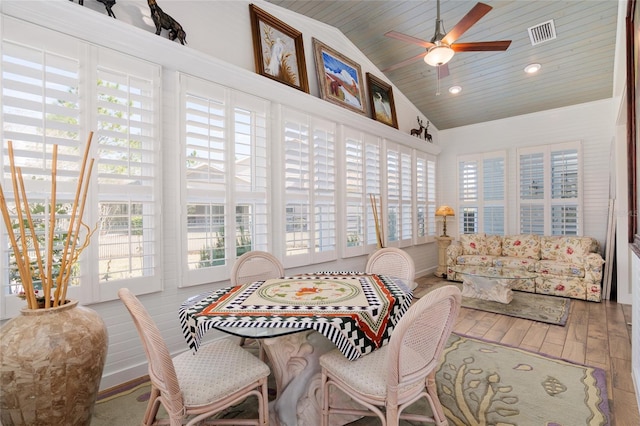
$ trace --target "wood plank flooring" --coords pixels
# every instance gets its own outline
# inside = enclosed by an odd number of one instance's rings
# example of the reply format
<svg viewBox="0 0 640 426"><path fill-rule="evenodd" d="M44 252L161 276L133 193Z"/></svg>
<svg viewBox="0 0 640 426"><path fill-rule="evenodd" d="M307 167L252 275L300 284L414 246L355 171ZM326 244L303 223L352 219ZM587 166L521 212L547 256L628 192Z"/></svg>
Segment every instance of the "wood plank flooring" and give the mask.
<svg viewBox="0 0 640 426"><path fill-rule="evenodd" d="M609 402L611 411L611 425L622 426L640 426L640 418L631 371L631 306L609 301L598 303L576 300L572 299L569 317L566 326L558 326L470 309L462 308L454 330L459 333L505 344L540 353L551 355L579 363L601 368L606 372ZM442 280L432 276L425 276L415 279L419 285L429 285Z"/></svg>

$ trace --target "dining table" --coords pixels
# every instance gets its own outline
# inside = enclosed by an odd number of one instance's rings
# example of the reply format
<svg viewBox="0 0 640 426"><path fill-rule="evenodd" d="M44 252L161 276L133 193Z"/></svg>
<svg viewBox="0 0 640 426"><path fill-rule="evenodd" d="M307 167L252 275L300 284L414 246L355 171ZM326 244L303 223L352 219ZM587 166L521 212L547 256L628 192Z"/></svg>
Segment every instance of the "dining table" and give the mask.
<svg viewBox="0 0 640 426"><path fill-rule="evenodd" d="M190 349L196 353L205 334L213 328L236 336L258 339L268 358L276 384L276 397L270 404L271 423L283 426L317 425L322 410L322 395L319 356L337 347L351 361L382 347L388 343L394 328L411 304L413 295L408 284L398 278L383 275L349 272L316 272L253 282L242 285L225 287L190 297L182 303L179 309L179 318L184 336ZM358 418L349 415L341 417L331 416L331 424L345 424ZM358 405L339 393L332 391L332 397L346 406Z"/></svg>

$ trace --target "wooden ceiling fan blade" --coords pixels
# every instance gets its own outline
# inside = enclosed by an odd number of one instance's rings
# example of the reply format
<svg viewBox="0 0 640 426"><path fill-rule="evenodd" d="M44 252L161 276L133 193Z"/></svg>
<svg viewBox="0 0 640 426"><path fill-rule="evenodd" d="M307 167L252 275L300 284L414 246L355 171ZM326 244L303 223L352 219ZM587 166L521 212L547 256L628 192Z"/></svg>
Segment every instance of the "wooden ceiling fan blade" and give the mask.
<svg viewBox="0 0 640 426"><path fill-rule="evenodd" d="M485 3L478 3L449 31L442 40L442 42L451 45L470 28L493 8Z"/></svg>
<svg viewBox="0 0 640 426"><path fill-rule="evenodd" d="M395 64L381 70L384 74L386 72L395 70L415 62L423 58L426 54L426 52L424 52Z"/></svg>
<svg viewBox="0 0 640 426"><path fill-rule="evenodd" d="M403 41L421 46L427 48L431 48L434 44L430 42L411 36L394 31L390 31L384 34L385 36Z"/></svg>
<svg viewBox="0 0 640 426"><path fill-rule="evenodd" d="M455 52L476 51L505 51L511 45L511 40L506 40L504 41L492 41L480 42L458 43L451 45L451 47Z"/></svg>

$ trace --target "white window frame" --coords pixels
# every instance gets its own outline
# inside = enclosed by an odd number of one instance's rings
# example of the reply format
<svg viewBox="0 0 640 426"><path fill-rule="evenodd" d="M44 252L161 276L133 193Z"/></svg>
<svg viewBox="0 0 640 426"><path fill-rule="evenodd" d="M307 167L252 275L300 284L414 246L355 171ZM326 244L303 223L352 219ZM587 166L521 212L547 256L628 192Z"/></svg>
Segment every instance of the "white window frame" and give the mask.
<svg viewBox="0 0 640 426"><path fill-rule="evenodd" d="M381 158L381 141L378 137L344 126L343 133L342 168L344 175L345 188L342 192L345 217L343 228L344 237L343 250L344 257L351 257L364 255L373 251L377 246L372 200L372 196L375 196L375 201L378 209L380 204L381 172L380 164ZM350 227L350 221L357 222L355 234ZM353 234L358 238L357 244L353 244Z"/></svg>
<svg viewBox="0 0 640 426"><path fill-rule="evenodd" d="M522 228L522 208L527 205L538 206L543 218L542 230L538 234L543 235L575 235L571 232L567 234L554 231L552 214L555 208L570 205L574 206L576 216L575 231L576 235L583 235L584 221L583 195L584 187L582 144L580 140L561 143L521 148L517 149L517 198L518 232L530 233ZM577 176L573 179L577 187L576 196L571 198L554 198L552 194L552 169L551 158L554 153L559 153L564 151L576 151L576 158L577 162L576 169ZM521 173L521 157L527 155L542 155L542 174L544 182L541 186L542 194L538 200L523 199Z"/></svg>
<svg viewBox="0 0 640 426"><path fill-rule="evenodd" d="M488 231L493 234L498 232L486 229L486 221L490 219L485 214L486 209L494 208L503 209L503 233L507 233L507 229L508 206L506 202L507 187L507 157L505 151L496 151L494 152L464 155L458 156L457 161L457 179L458 203L456 211L459 233L461 234L465 233L465 211L468 209L476 211L475 221L476 225L473 233L484 233ZM502 160L503 164L503 176L502 199L490 199L485 194L487 191L485 187L485 175L489 175L484 170L492 160ZM467 184L460 168L467 163L471 164L475 162L476 172L476 177L474 181ZM475 195L468 196L463 188L469 186L470 184Z"/></svg>
<svg viewBox="0 0 640 426"><path fill-rule="evenodd" d="M145 239L143 250L146 258L143 275L108 281L99 273L100 245L98 231L93 236L90 244L82 253L78 262L81 273L76 284L69 287L67 296L88 304L117 299L117 289L126 285L137 294L159 291L162 285L160 208L162 201L159 181L161 160L159 147L148 148L144 173L138 179L147 179L148 185L144 191L138 191L133 187L124 195L121 185L116 192L99 182L103 177L100 171L101 165L109 163L110 158L100 158L100 148L101 138L117 137L161 142L159 126L161 67L108 48L96 46L58 32L3 16L2 21L4 25L0 53L4 55L4 46L12 43L24 50L76 61L78 78L77 89L81 95L77 100L77 135L73 141L65 141L49 133L45 136L34 134L31 140L36 143L51 145L56 144L67 149L73 147L82 153L90 132L94 132L90 155L95 161L84 211L84 222L88 224L98 224L100 219L99 203L104 199L113 200L119 196L135 203L142 198L152 205L148 219L153 222L148 228L150 240ZM97 99L98 69L107 70L111 68L120 70L119 75L147 81L150 120L144 124L144 130L137 134L118 135L99 130L97 109L100 104ZM0 319L16 316L25 303L3 288L0 292ZM61 194L75 193L75 185L62 178L58 180L57 199L62 200ZM51 103L43 104L44 114L59 114L52 105L69 97L54 94L52 89ZM2 166L3 174L0 178L4 188L12 188L7 170L8 165L3 146ZM2 140L21 141L20 132L12 132L9 127L3 125ZM65 86L68 75L61 74L46 81L50 84ZM4 275L7 271L7 251L3 249L0 261L0 273ZM134 111L138 100L130 100L121 105L132 109L124 114L129 117L138 113ZM38 198L38 194L50 194L50 190L39 183L30 200ZM72 168L60 169L60 156L58 175L70 177L77 175ZM3 221L1 228L0 243L3 248L9 246ZM9 97L2 96L2 108L8 108ZM20 34L20 40L12 40L12 34ZM57 129L69 128L71 123L67 122ZM37 106L37 97L29 108ZM116 107L107 101L103 106ZM3 91L9 88L2 82ZM122 121L125 126L133 121ZM136 121L134 127L141 129ZM51 168L49 162L43 167Z"/></svg>
<svg viewBox="0 0 640 426"><path fill-rule="evenodd" d="M413 202L414 208L414 226L413 233L414 239L413 243L417 245L434 241L436 234L436 220L435 216L436 206L436 172L437 158L433 155L418 150L414 150L414 175L415 179L413 184L414 190L414 198Z"/></svg>
<svg viewBox="0 0 640 426"><path fill-rule="evenodd" d="M286 218L289 214L289 209L295 209L296 205L303 208L293 214L304 215L306 228L297 231L297 238L303 245L303 249L289 251L287 238L284 239L283 256L283 265L288 268L337 260L338 246L338 232L337 217L338 213L336 184L338 155L336 150L337 130L336 123L302 112L283 107L281 114L283 160L284 165L282 179L283 204L282 209ZM306 148L289 161L288 157L287 122L299 126L305 139L299 143ZM333 216L333 229L324 229L324 220L319 220L318 206L324 206L323 217ZM330 164L323 165L323 170L318 169L318 159L330 158ZM287 221L285 217L283 233L288 236ZM321 244L316 243L322 238ZM302 170L306 164L307 170Z"/></svg>
<svg viewBox="0 0 640 426"><path fill-rule="evenodd" d="M269 127L269 102L262 98L225 87L209 81L180 73L178 77L178 89L180 101L180 163L178 167L181 176L178 197L181 201L180 229L182 278L178 286L185 287L228 280L235 260L238 256L237 247L238 232L237 207L251 206L250 221L251 250L271 251L269 230L270 226L270 199L267 185L270 178L268 167L271 152L267 147ZM215 154L211 146L218 145L221 159L216 162L221 170L221 182L194 179L188 180L187 155L187 101L189 97L200 98L204 101L218 104L223 114L222 122L214 131L221 135L216 137L200 135L197 139L210 142L209 154ZM193 204L215 206L223 206L224 256L220 265L212 265L199 268L190 268L188 264L189 249L189 214L186 208ZM240 151L241 145L248 148L253 153L248 164L238 164L238 158L247 159ZM239 110L250 117L250 125L246 126L234 120ZM207 120L213 117L202 117ZM218 200L211 204L212 199Z"/></svg>

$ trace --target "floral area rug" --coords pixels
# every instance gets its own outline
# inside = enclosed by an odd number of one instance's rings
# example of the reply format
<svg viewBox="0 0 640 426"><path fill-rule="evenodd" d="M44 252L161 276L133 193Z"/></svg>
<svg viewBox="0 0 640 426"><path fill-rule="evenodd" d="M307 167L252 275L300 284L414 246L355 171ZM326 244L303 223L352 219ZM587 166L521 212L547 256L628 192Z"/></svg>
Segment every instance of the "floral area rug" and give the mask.
<svg viewBox="0 0 640 426"><path fill-rule="evenodd" d="M445 351L445 358L437 374L438 393L450 425L538 425L542 426L599 425L609 425L609 409L604 370L577 364L518 349L453 334Z"/></svg>
<svg viewBox="0 0 640 426"><path fill-rule="evenodd" d="M463 307L532 320L557 325L566 325L570 307L570 299L562 297L530 293L518 291L514 291L512 300L509 304L466 297L463 297L462 302ZM440 281L432 286L419 286L414 293L414 297L420 297L432 290L445 285L455 285L461 288L462 284L456 282L444 281Z"/></svg>
<svg viewBox="0 0 640 426"><path fill-rule="evenodd" d="M459 335L453 334L450 338L437 374L438 393L450 425L469 426L509 425L518 426L608 426L610 415L604 370L577 364L506 346ZM149 386L142 386L100 399L95 409L91 426L136 425L141 423L148 396ZM251 398L225 411L223 418L246 418L256 413L256 398ZM377 418L363 418L352 423L352 426L379 425ZM406 409L410 412L429 410L423 399ZM400 425L411 425L416 424L401 420Z"/></svg>

